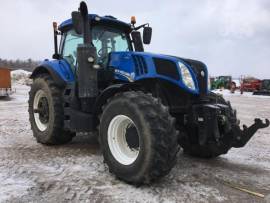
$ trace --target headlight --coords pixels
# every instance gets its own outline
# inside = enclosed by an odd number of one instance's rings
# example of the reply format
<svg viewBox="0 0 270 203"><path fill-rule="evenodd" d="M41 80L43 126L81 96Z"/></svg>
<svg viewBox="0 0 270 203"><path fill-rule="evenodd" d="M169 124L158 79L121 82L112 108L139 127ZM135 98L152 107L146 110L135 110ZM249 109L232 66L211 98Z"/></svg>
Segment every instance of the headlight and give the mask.
<svg viewBox="0 0 270 203"><path fill-rule="evenodd" d="M193 79L190 71L183 63L179 62L178 63L179 67L181 72L183 83L189 88L193 90L196 90L195 83Z"/></svg>

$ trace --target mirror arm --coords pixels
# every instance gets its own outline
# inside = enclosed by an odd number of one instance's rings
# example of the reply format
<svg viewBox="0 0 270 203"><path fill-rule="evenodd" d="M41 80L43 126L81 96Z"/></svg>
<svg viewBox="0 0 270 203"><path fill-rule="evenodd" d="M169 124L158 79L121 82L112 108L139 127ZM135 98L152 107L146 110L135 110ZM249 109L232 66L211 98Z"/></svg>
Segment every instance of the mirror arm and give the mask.
<svg viewBox="0 0 270 203"><path fill-rule="evenodd" d="M147 26L149 27L149 23L148 23L141 25L137 27L133 28L133 30L138 30L146 26Z"/></svg>

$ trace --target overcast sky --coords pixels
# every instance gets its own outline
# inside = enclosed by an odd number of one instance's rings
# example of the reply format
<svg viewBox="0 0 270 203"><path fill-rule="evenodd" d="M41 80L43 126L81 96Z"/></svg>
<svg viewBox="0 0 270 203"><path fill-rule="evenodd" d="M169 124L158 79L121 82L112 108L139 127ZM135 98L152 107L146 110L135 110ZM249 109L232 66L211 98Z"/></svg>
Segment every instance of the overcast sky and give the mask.
<svg viewBox="0 0 270 203"><path fill-rule="evenodd" d="M151 45L146 47L146 51L168 54L200 60L207 64L211 75L231 74L235 77L242 75L253 75L262 78L270 78L270 0L224 0L220 1L216 0L169 0L165 1L157 0L132 1L126 0L113 1L103 0L87 0L89 12L101 15L112 15L124 21L130 22L130 15L136 15L138 24L142 23L149 22L153 28L153 37ZM40 60L51 57L53 50L52 21L60 22L70 17L71 10L77 10L80 0L48 0L44 1L30 0L0 0L0 58L15 59L24 59L31 58Z"/></svg>

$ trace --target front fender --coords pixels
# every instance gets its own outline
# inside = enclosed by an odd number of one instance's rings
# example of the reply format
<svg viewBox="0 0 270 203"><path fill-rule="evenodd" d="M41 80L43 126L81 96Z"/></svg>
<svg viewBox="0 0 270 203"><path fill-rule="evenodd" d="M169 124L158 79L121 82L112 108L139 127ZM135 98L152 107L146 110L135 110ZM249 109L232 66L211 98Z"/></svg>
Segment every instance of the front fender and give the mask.
<svg viewBox="0 0 270 203"><path fill-rule="evenodd" d="M32 80L40 74L44 74L45 73L50 75L53 79L59 86L63 87L65 86L67 82L73 82L74 80L74 75L68 63L64 60L55 60L51 61L45 61L41 63L38 67L36 67L30 77Z"/></svg>

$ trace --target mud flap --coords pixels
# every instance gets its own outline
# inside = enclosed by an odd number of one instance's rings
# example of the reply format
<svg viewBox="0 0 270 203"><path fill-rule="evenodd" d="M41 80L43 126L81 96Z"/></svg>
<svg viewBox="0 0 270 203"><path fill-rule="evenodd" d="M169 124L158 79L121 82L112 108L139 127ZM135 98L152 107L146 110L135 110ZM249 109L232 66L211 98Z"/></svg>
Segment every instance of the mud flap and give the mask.
<svg viewBox="0 0 270 203"><path fill-rule="evenodd" d="M232 126L232 131L234 139L233 139L232 143L232 147L236 148L240 148L245 146L247 143L253 136L257 131L259 129L268 127L270 123L268 119L265 119L265 124L261 119L257 118L256 117L254 124L253 124L249 127L248 127L245 125L243 125L243 129L242 131L238 125L236 125Z"/></svg>

